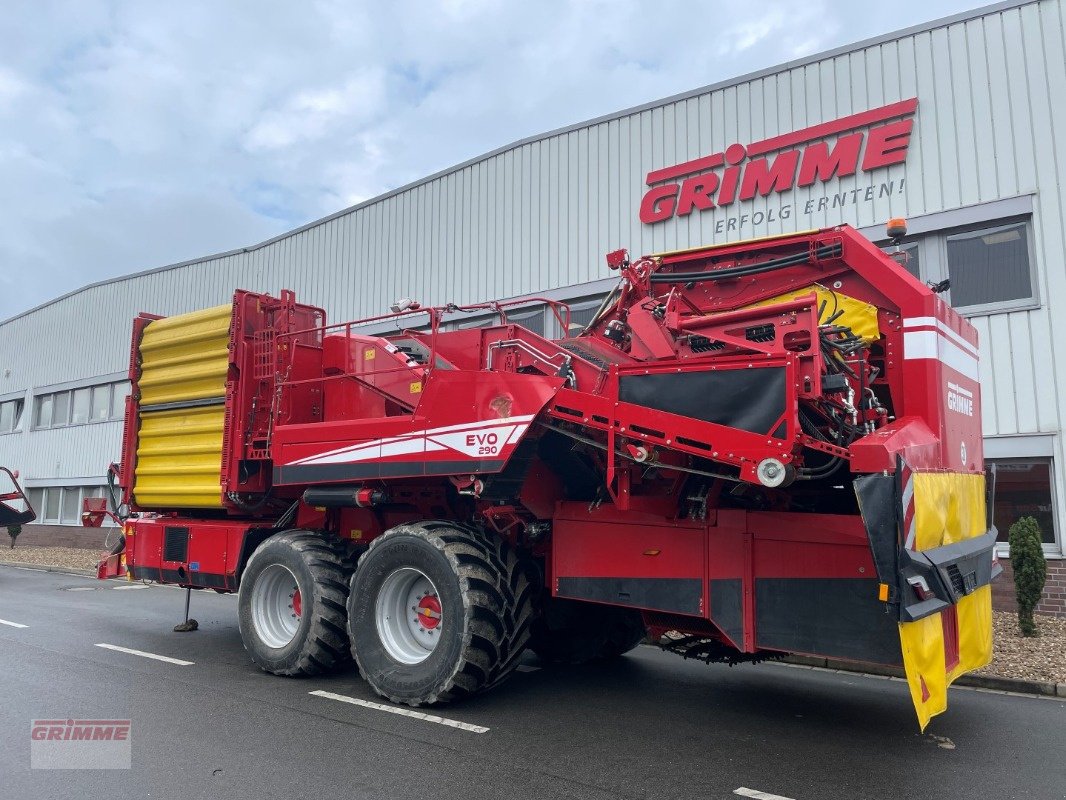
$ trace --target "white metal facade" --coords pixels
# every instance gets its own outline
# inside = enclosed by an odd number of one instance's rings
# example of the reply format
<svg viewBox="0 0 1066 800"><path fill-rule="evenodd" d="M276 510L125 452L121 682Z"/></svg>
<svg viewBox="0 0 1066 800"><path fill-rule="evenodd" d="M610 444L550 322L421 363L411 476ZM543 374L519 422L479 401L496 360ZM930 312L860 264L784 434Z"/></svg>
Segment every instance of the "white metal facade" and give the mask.
<svg viewBox="0 0 1066 800"><path fill-rule="evenodd" d="M399 296L430 302L471 302L571 288L573 297L588 294L606 277L603 254L622 245L634 252L652 252L844 222L876 232L890 216L907 216L918 233L1008 218L1025 220L1035 280L1032 300L984 310L971 318L981 335L984 426L987 455L1052 458L1055 518L1066 521L1061 465L1066 457L1059 432L1066 410L1066 347L1066 297L1066 244L1063 227L1066 139L1066 81L1063 0L1003 3L520 142L259 245L93 285L0 324L0 402L22 397L25 405L17 431L0 434L0 462L19 469L28 486L100 483L105 464L119 456L121 423L111 421L34 431L33 396L59 383L87 384L120 379L126 368L130 319L140 310L167 315L227 301L235 287L272 292L293 287L301 300L324 306L333 321L380 313ZM772 211L790 203L790 217L721 233L715 228L724 208L642 225L638 213L648 171L916 96L918 105L906 163L886 168L873 178L862 173L756 200L727 213ZM822 212L803 213L807 198L891 182L893 191Z"/></svg>

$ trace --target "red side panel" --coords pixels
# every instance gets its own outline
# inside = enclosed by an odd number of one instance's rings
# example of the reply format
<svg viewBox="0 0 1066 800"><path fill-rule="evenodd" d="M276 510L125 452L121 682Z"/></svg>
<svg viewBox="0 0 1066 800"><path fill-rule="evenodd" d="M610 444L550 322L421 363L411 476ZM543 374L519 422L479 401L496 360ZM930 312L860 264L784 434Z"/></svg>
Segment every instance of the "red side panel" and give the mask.
<svg viewBox="0 0 1066 800"><path fill-rule="evenodd" d="M425 382L415 414L335 421L309 425L278 425L273 435L274 485L308 484L433 475L473 475L501 471L534 419L562 383L562 378L508 373L435 370Z"/></svg>
<svg viewBox="0 0 1066 800"><path fill-rule="evenodd" d="M238 583L237 571L243 557L272 530L267 526L252 526L246 522L218 520L208 521L176 517L132 519L126 524L126 566L132 578L200 587L235 591Z"/></svg>
<svg viewBox="0 0 1066 800"><path fill-rule="evenodd" d="M877 599L878 584L862 520L856 515L803 514L733 510L709 511L707 522L665 520L653 515L602 506L591 511L585 503L560 503L554 524L550 585L553 595L709 620L726 640L745 653L763 650L805 653L885 664L901 662L895 620L887 615Z"/></svg>

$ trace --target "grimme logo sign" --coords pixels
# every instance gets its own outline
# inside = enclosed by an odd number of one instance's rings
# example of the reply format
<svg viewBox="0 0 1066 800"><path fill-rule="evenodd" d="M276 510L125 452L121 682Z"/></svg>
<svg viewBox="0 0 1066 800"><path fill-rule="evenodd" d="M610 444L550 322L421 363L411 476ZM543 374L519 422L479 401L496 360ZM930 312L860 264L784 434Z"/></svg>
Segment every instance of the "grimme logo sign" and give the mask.
<svg viewBox="0 0 1066 800"><path fill-rule="evenodd" d="M647 173L646 181L649 187L640 204L640 222L651 224L716 208L724 208L762 197L826 183L834 179L877 170L905 162L918 100L913 98L746 145L732 144L723 151ZM797 212L811 213L837 207L863 199L895 193L894 182L809 199ZM791 203L775 210L718 220L715 233L743 227L746 220L753 224L791 216ZM836 136L832 143L823 140Z"/></svg>
<svg viewBox="0 0 1066 800"><path fill-rule="evenodd" d="M131 719L35 719L31 721L30 741L31 769L130 769L132 761L131 742Z"/></svg>

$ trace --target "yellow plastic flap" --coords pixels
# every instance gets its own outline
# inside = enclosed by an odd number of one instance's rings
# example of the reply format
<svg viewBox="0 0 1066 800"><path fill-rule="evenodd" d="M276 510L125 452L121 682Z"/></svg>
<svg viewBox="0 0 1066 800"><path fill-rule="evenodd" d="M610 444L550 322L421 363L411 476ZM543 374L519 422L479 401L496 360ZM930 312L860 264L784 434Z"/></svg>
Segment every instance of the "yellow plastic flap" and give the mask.
<svg viewBox="0 0 1066 800"><path fill-rule="evenodd" d="M959 676L987 665L992 655L991 587L986 585L960 600L957 605L926 618L899 626L903 658L911 696L923 731L931 718L947 709L947 687ZM987 531L984 475L938 472L913 474L915 525L915 550L922 551L980 536ZM958 663L949 670L946 663L945 626L950 626L952 615L957 625L959 645Z"/></svg>

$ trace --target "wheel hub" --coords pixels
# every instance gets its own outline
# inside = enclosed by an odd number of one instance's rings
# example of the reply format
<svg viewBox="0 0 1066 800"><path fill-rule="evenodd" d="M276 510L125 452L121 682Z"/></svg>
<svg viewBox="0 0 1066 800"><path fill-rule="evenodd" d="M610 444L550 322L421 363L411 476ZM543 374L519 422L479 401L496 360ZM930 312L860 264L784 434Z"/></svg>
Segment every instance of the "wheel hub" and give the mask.
<svg viewBox="0 0 1066 800"><path fill-rule="evenodd" d="M287 646L295 637L300 625L302 614L302 598L295 575L286 567L280 564L271 564L259 574L252 589L251 606L252 620L256 633L266 646L277 649Z"/></svg>
<svg viewBox="0 0 1066 800"><path fill-rule="evenodd" d="M404 664L416 664L422 662L432 653L440 639L444 617L442 605L436 588L427 576L416 568L406 567L395 571L384 579L375 604L375 621L378 634L387 653L395 660Z"/></svg>
<svg viewBox="0 0 1066 800"><path fill-rule="evenodd" d="M419 623L423 628L432 630L438 627L441 621L441 608L440 603L437 597L433 595L425 595L418 603L416 607L416 613Z"/></svg>

